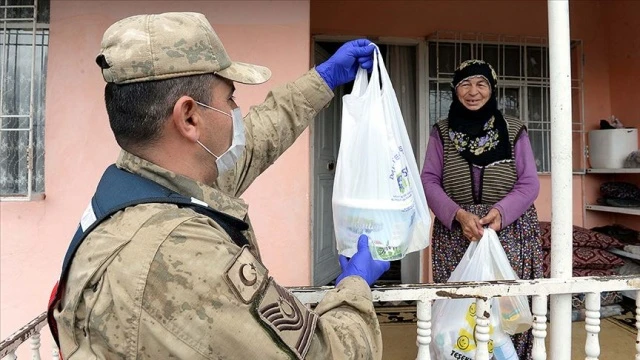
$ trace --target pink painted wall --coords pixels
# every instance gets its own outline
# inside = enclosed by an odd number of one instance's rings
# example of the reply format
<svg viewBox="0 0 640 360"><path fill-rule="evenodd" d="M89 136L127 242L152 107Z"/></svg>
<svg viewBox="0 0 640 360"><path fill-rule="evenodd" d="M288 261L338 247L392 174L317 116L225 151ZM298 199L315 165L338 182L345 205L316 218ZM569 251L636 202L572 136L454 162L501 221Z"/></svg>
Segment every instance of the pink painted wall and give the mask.
<svg viewBox="0 0 640 360"><path fill-rule="evenodd" d="M609 4L606 8L606 18L609 25L608 29L610 62L611 99L612 112L622 121L625 126L640 128L640 111L638 107L640 103L640 88L637 83L640 79L640 2L629 0L623 1L619 0ZM638 216L630 216L618 215L613 218L616 222L635 229L640 230L640 222ZM640 185L640 175L624 177L620 180L633 182Z"/></svg>
<svg viewBox="0 0 640 360"><path fill-rule="evenodd" d="M437 31L442 30L510 35L540 36L544 37L548 36L547 13L547 2L538 0L505 1L463 0L437 1L383 1L356 2L345 0L341 1L311 1L311 30L313 35L347 35L382 36L423 38ZM603 9L609 2L587 1L571 1L570 6L571 28L571 38L583 40L585 59L584 85L585 121L588 127L611 114L611 105L609 87L609 77L610 65L608 55L608 41L605 24L606 19L602 16ZM536 204L541 220L551 219L551 175L540 175L541 192ZM574 198L573 217L575 225L583 225L583 205L582 176L574 176L573 196Z"/></svg>
<svg viewBox="0 0 640 360"><path fill-rule="evenodd" d="M607 46L605 50L608 56L608 74L601 74L609 76L611 113L620 119L625 126L640 128L640 112L637 105L640 101L640 89L637 85L640 74L640 2L629 0L616 0L603 3L603 18L606 25L603 29L607 39ZM592 226L617 223L640 230L640 222L638 217L594 212L588 212L585 221ZM614 177L607 175L592 175L586 178L585 194L588 200L592 202L599 196L599 184L604 181L616 180L632 182L640 185L640 175L618 176ZM597 129L599 124L596 119L588 124L588 130Z"/></svg>
<svg viewBox="0 0 640 360"><path fill-rule="evenodd" d="M51 35L47 89L46 158L46 200L27 203L0 203L1 224L0 229L0 338L4 338L43 310L51 287L57 277L62 257L68 241L104 167L115 160L118 150L109 129L102 98L103 82L94 60L103 31L113 22L123 17L139 13L171 11L199 11L205 13L219 33L233 59L267 64L273 71L274 77L268 84L255 87L239 86L237 96L244 110L262 99L271 86L291 80L306 70L309 63L309 33L316 34L423 37L437 30L451 30L535 36L547 36L546 1L353 1L303 0L281 1L66 1L52 0ZM305 132L292 148L250 188L244 197L249 202L253 222L259 237L266 264L277 279L285 285L309 284L310 195L309 190L309 136ZM588 127L594 127L598 120L614 113L622 117L638 100L623 102L618 98L634 88L615 88L626 79L609 58L611 40L622 36L637 43L639 26L633 16L639 12L632 1L612 7L630 26L608 26L614 15L605 15L611 1L572 1L571 6L571 38L584 40L585 60L585 120ZM542 190L537 202L541 220L550 218L550 176L541 176ZM582 177L574 178L574 223L582 225ZM637 69L630 70L625 56L619 56L620 68L638 75ZM299 175L292 180L290 175L293 170Z"/></svg>
<svg viewBox="0 0 640 360"><path fill-rule="evenodd" d="M245 114L250 105L260 103L271 87L292 80L309 69L309 1L59 1L53 0L51 8L51 31L47 82L46 137L46 200L25 203L2 203L0 279L1 326L0 339L4 338L45 310L51 288L58 277L63 255L85 207L104 168L116 160L118 149L108 125L103 99L104 82L94 61L104 30L115 21L134 14L173 11L198 11L206 15L220 36L233 59L267 65L273 72L273 78L265 85L251 87L239 85L236 95ZM306 285L310 283L309 139L307 131L282 158L277 161L244 195L250 206L250 214L259 239L265 262L273 275L284 285ZM298 175L292 179L292 170Z"/></svg>
<svg viewBox="0 0 640 360"><path fill-rule="evenodd" d="M609 73L611 85L611 102L612 112L627 126L640 127L640 111L638 107L640 100L640 89L638 85L640 74L640 2L629 0L623 1L619 0L610 2L605 8L605 14L608 25L607 31L608 35Z"/></svg>

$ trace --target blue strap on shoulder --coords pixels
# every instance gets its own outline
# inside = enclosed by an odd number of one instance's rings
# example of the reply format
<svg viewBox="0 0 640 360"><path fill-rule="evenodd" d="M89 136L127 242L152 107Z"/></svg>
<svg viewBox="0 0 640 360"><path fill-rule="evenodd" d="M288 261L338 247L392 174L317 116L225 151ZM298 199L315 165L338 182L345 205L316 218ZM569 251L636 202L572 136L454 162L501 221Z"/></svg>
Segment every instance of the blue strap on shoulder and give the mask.
<svg viewBox="0 0 640 360"><path fill-rule="evenodd" d="M240 247L248 244L248 240L241 232L250 228L246 222L215 210L202 201L184 196L143 177L123 170L111 165L105 171L91 200L91 208L87 209L89 219L81 221L65 255L60 279L54 287L50 298L47 312L48 324L56 344L60 347L56 321L53 314L62 297L71 263L76 252L86 237L102 222L123 209L140 204L151 203L168 203L175 204L182 208L190 208L199 213L209 217L223 228L235 243Z"/></svg>
<svg viewBox="0 0 640 360"><path fill-rule="evenodd" d="M107 168L98 185L96 192L92 198L91 203L96 220L85 229L79 225L64 259L61 279L65 279L74 255L82 242L90 232L102 222L118 212L128 207L148 203L169 203L192 209L201 214L209 217L221 226L237 245L241 247L248 244L247 238L241 232L250 228L246 222L218 211L208 206L203 202L177 193L157 183L143 177L118 168L113 164Z"/></svg>

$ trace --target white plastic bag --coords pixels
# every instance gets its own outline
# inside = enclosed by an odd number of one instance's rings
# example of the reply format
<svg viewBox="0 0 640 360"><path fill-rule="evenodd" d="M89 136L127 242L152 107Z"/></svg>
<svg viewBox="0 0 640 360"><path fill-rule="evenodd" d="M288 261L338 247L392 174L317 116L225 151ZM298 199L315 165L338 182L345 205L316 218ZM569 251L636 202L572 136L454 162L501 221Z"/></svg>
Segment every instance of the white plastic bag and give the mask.
<svg viewBox="0 0 640 360"><path fill-rule="evenodd" d="M500 310L500 322L503 331L511 335L524 332L530 329L533 322L533 318L528 301L526 296L504 296L497 298ZM486 238L486 244L491 255L491 261L493 268L493 277L485 280L517 280L518 276L512 268L504 250L495 231L488 228L484 230L483 238Z"/></svg>
<svg viewBox="0 0 640 360"><path fill-rule="evenodd" d="M370 84L367 79L367 70L360 68L355 79L352 93L343 97L342 131L332 198L334 226L339 253L350 258L357 250L357 240L361 234L366 234L370 240L369 245L374 258L382 260L398 260L408 253L423 249L429 245L431 220L417 165L396 96L379 51L376 46Z"/></svg>
<svg viewBox="0 0 640 360"><path fill-rule="evenodd" d="M430 348L432 358L436 360L467 358L474 359L476 347L475 339L473 331L476 324L475 299L457 299L453 300L436 300L432 308L433 340ZM491 229L484 229L482 240L471 242L462 259L449 278L447 282L502 280L514 280L518 278L513 270L495 231ZM492 298L491 302L490 321L490 336L489 351L498 359L517 359L511 340L506 334L513 334L526 331L531 327L533 320L526 296Z"/></svg>

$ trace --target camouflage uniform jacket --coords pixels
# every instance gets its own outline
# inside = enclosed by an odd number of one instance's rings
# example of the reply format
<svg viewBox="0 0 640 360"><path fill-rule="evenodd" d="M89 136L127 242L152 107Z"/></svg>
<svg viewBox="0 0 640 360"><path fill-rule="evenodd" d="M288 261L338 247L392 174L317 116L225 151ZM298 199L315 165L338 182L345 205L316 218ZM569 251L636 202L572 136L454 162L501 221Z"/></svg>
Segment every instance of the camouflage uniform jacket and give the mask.
<svg viewBox="0 0 640 360"><path fill-rule="evenodd" d="M216 222L192 210L169 204L144 204L125 209L99 225L82 243L72 263L60 308L54 312L58 325L62 353L65 359L290 359L380 359L382 352L381 336L368 285L359 277L347 277L311 311L271 278L261 261L253 230L244 231L251 245L239 248ZM177 192L204 201L213 208L248 222L247 205L238 197L254 179L278 158L307 126L309 121L329 102L333 94L314 69L298 80L273 90L262 104L251 109L245 120L247 139L246 151L234 171L220 179L216 187L211 187L171 172L124 151L120 155L116 166L150 179Z"/></svg>

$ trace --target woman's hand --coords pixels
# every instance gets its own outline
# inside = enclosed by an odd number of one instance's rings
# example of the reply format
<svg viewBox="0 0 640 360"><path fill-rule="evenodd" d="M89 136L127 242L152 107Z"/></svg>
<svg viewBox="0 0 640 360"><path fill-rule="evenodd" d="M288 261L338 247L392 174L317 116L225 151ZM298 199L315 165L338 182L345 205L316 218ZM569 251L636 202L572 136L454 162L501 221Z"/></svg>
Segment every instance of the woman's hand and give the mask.
<svg viewBox="0 0 640 360"><path fill-rule="evenodd" d="M480 220L480 224L483 226L487 226L497 232L501 229L502 225L500 212L495 208L492 208L488 213L486 216L481 219Z"/></svg>
<svg viewBox="0 0 640 360"><path fill-rule="evenodd" d="M459 209L456 213L455 219L460 223L463 231L463 235L470 241L476 241L480 240L483 234L483 228L479 217L473 214L462 209Z"/></svg>

